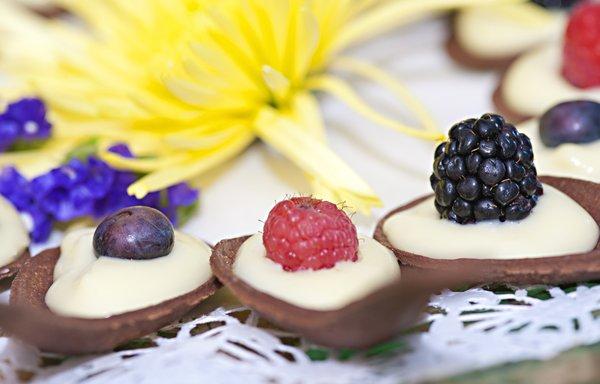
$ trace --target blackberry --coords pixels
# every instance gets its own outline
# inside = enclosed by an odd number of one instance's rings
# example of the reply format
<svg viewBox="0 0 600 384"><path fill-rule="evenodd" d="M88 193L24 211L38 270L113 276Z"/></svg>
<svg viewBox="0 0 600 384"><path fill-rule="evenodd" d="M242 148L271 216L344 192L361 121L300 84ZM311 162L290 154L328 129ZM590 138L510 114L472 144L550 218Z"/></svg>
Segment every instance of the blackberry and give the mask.
<svg viewBox="0 0 600 384"><path fill-rule="evenodd" d="M499 114L484 114L478 119L470 119L459 122L450 129L448 141L440 144L435 151L432 174L430 178L431 186L435 193L435 205L440 217L463 224L487 220L514 221L521 220L528 216L535 205L539 196L543 194L543 188L537 177L537 172L533 162L534 156L529 138L503 119Z"/></svg>
<svg viewBox="0 0 600 384"><path fill-rule="evenodd" d="M545 8L569 8L573 6L575 4L581 0L530 0L534 3Z"/></svg>

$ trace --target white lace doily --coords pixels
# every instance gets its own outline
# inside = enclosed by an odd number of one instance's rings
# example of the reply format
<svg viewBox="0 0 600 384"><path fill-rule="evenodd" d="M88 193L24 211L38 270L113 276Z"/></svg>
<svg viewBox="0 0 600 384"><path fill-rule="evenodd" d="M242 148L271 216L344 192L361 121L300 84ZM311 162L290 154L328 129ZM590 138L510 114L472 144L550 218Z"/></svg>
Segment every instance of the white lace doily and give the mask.
<svg viewBox="0 0 600 384"><path fill-rule="evenodd" d="M227 310L220 308L207 315L183 324L178 332L171 330L153 338L155 346L121 351L99 356L65 359L40 355L35 349L7 338L0 338L0 375L7 383L30 378L33 382L56 383L113 383L118 378L119 383L195 383L199 382L226 383L236 379L247 383L364 383L376 380L383 383L413 382L447 376L503 363L528 359L547 359L575 346L600 342L600 285L562 288L539 287L499 293L477 288L462 292L447 292L432 298L430 314L425 314L420 328L394 341L396 347L384 353L373 348L369 353L318 349L300 340L297 346L291 346L281 341L293 339L293 335L259 326L259 316L242 308ZM304 351L316 351L328 356L324 361L312 361ZM53 361L59 365L41 367ZM242 311L250 313L246 317L239 316Z"/></svg>

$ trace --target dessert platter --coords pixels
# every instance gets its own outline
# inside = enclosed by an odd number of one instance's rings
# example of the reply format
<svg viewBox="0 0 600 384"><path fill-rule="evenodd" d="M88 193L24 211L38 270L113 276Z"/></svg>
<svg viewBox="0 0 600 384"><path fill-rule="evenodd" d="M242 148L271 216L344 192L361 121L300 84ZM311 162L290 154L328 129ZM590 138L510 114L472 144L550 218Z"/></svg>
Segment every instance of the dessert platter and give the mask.
<svg viewBox="0 0 600 384"><path fill-rule="evenodd" d="M18 80L6 98L0 83L0 240L0 381L37 383L176 382L316 383L431 382L490 367L509 372L502 364L551 359L570 349L600 343L600 106L599 81L600 3L591 1L446 1L382 1L281 3L262 0L220 3L148 1L142 11L127 3L93 0L86 4L70 0L53 2L24 0L0 4L0 69ZM353 58L339 56L349 45L408 21L452 7L448 18L419 23L349 52ZM468 71L447 62L448 53L458 62L486 71ZM575 378L595 382L594 372L583 370ZM408 84L401 84L384 70L401 72ZM385 91L363 88L354 75ZM23 34L23 40L4 41L11 33ZM79 21L100 37L87 36ZM423 95L423 106L408 89ZM335 99L340 99L359 115L351 113ZM445 34L448 21L452 25L450 41ZM504 71L497 85L496 70Z"/></svg>

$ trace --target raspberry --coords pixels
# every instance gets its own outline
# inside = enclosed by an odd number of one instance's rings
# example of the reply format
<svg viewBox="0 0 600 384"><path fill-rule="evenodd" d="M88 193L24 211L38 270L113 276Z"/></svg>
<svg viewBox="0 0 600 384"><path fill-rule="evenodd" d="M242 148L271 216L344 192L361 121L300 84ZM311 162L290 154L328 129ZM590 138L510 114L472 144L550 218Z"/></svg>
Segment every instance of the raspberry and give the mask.
<svg viewBox="0 0 600 384"><path fill-rule="evenodd" d="M562 74L569 82L578 87L585 88L600 86L600 3L594 2L584 2L573 10L567 27L564 41Z"/></svg>
<svg viewBox="0 0 600 384"><path fill-rule="evenodd" d="M332 203L308 197L297 197L282 201L275 205L269 214L264 226L263 242L267 252L267 257L283 266L284 270L291 271L310 269L315 270L332 268L339 261L357 261L358 241L356 229L349 217Z"/></svg>

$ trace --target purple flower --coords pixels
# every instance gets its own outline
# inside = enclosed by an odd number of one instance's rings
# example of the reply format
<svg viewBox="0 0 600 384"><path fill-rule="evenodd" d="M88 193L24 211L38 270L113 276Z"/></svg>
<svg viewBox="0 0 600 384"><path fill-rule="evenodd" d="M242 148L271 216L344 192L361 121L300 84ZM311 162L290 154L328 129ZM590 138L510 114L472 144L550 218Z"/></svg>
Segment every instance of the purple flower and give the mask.
<svg viewBox="0 0 600 384"><path fill-rule="evenodd" d="M0 151L4 151L14 144L17 139L21 133L21 125L16 121L9 117L4 115L0 115Z"/></svg>
<svg viewBox="0 0 600 384"><path fill-rule="evenodd" d="M15 121L21 128L20 133L24 139L42 139L50 137L51 125L46 118L46 107L42 100L38 98L24 98L9 104L3 115Z"/></svg>
<svg viewBox="0 0 600 384"><path fill-rule="evenodd" d="M25 213L31 217L32 223L32 227L30 231L30 235L31 239L35 242L42 242L47 240L52 230L52 223L53 225L52 217L45 212L37 206L33 206L24 210Z"/></svg>
<svg viewBox="0 0 600 384"><path fill-rule="evenodd" d="M5 167L0 172L0 194L9 200L20 211L24 210L34 204L32 193L29 181L14 167Z"/></svg>

